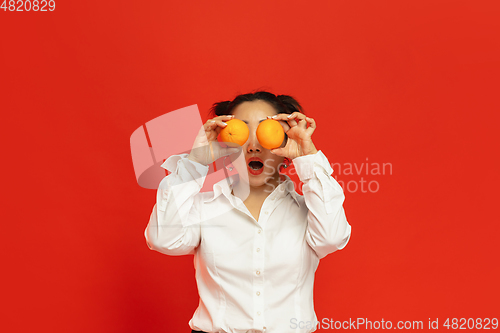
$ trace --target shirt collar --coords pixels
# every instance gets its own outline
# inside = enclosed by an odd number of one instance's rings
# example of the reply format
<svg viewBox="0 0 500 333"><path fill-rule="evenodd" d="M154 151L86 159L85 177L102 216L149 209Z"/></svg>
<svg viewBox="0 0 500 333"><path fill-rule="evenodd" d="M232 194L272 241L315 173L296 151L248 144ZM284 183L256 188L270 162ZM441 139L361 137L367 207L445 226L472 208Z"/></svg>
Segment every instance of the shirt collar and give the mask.
<svg viewBox="0 0 500 333"><path fill-rule="evenodd" d="M212 201L219 197L222 194L231 201L229 198L232 196L232 184L239 181L239 174L235 174L216 183L213 187L213 192L208 194L208 198L204 200L204 204ZM298 195L295 191L295 187L293 182L288 175L282 174L284 181L280 184L277 187L270 195L276 197L274 198L285 197L289 193L299 207L301 206L298 199Z"/></svg>

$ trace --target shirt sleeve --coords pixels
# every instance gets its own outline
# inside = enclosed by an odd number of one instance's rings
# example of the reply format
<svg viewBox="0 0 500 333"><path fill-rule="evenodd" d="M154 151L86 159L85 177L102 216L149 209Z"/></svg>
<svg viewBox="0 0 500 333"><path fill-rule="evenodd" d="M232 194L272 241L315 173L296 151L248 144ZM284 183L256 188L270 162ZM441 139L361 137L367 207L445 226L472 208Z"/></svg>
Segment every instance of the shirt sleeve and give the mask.
<svg viewBox="0 0 500 333"><path fill-rule="evenodd" d="M186 154L170 156L161 166L172 172L160 182L157 194L156 203L153 208L148 225L145 230L146 241L149 248L168 255L180 255L193 254L200 241L200 226L201 196L197 195L201 189L209 169L209 167L188 159Z"/></svg>
<svg viewBox="0 0 500 333"><path fill-rule="evenodd" d="M314 250L320 259L331 253L344 248L347 244L350 238L351 228L346 218L343 203L345 198L343 190L339 184L331 175L333 171L328 160L321 150L316 153L295 158L293 162L299 178L303 183L302 191L304 196L305 202L308 209L307 220L308 224L306 232L306 240L311 248Z"/></svg>

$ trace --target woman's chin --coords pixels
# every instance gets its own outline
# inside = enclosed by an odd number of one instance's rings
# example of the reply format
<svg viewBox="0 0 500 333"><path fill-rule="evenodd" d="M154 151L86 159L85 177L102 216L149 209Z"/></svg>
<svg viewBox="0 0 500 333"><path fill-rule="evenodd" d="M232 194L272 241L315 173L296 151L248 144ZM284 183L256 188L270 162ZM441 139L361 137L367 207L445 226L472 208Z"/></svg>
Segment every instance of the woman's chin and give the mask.
<svg viewBox="0 0 500 333"><path fill-rule="evenodd" d="M275 176L271 175L267 175L263 173L259 175L253 175L249 173L248 178L249 176L249 185L253 187L258 187L269 186L273 187L274 180Z"/></svg>
<svg viewBox="0 0 500 333"><path fill-rule="evenodd" d="M248 179L248 184L253 187L261 187L266 185L270 186L274 183L273 179L279 179L279 173L277 174L273 174L269 171L264 170L264 171L258 174L254 172L249 171L247 168L245 170L241 170L240 171L241 167L236 167L237 170L240 175L240 179L241 177L241 173L245 171L245 176L243 177ZM242 179L245 180L246 183L246 179Z"/></svg>

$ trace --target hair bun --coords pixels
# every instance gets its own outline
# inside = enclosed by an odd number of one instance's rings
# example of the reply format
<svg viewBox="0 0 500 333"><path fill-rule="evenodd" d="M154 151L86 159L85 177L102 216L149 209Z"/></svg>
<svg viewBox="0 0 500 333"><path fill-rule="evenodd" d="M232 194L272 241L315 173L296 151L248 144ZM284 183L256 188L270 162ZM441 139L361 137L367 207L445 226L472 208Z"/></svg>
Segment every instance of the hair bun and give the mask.
<svg viewBox="0 0 500 333"><path fill-rule="evenodd" d="M220 102L214 103L211 109L211 112L215 114L216 116L227 115L227 111L231 102L232 101L224 101Z"/></svg>
<svg viewBox="0 0 500 333"><path fill-rule="evenodd" d="M297 102L298 101L291 96L287 95L277 95L277 99L279 99L286 107L290 112L301 112L303 113L301 105Z"/></svg>

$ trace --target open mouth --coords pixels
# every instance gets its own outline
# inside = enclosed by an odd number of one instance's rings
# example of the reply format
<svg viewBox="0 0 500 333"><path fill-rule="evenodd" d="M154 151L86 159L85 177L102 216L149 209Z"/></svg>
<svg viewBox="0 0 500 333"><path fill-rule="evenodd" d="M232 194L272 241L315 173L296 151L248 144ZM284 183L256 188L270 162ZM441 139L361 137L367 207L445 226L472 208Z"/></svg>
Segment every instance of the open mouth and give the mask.
<svg viewBox="0 0 500 333"><path fill-rule="evenodd" d="M255 176L259 175L263 172L264 168L263 160L261 158L257 157L252 157L247 160L247 167L250 174Z"/></svg>
<svg viewBox="0 0 500 333"><path fill-rule="evenodd" d="M259 161L252 161L248 163L249 167L253 170L258 170L262 168L263 167L263 163Z"/></svg>

